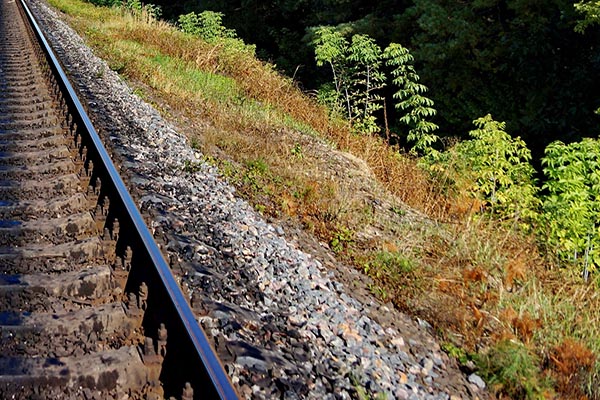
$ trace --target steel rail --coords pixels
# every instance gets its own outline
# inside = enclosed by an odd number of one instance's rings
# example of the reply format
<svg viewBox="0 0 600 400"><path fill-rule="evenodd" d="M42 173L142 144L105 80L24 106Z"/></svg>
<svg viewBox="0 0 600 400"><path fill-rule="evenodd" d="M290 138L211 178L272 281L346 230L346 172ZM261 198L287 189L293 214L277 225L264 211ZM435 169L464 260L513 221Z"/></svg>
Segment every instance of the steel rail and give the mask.
<svg viewBox="0 0 600 400"><path fill-rule="evenodd" d="M69 107L69 111L79 130L91 141L92 148L87 147L88 155L91 150L101 161L104 172L108 178L108 182L134 228L129 234L137 235L142 244L142 249L146 256L137 255L138 260L147 258L152 262L145 268L154 268L167 295L176 312L176 316L184 327L189 340L193 343L194 348L197 353L202 368L212 384L213 388L195 388L196 393L204 398L219 398L225 400L239 399L222 365L208 340L206 335L196 320L194 314L173 275L170 268L143 219L93 125L60 63L32 13L24 0L18 0L46 57L49 66L53 72L61 89L63 97ZM102 182L102 189L106 190L105 182ZM111 200L111 207L114 200L114 196Z"/></svg>

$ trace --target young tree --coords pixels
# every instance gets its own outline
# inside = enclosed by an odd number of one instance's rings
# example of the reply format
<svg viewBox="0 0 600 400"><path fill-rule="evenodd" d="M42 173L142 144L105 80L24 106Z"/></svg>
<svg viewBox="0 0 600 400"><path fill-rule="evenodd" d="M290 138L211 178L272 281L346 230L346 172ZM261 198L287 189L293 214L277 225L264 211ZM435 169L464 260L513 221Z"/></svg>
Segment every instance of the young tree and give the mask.
<svg viewBox="0 0 600 400"><path fill-rule="evenodd" d="M359 131L365 133L376 133L380 131L375 119L374 113L382 108L382 96L376 93L385 86L385 76L380 70L382 62L382 50L371 37L364 35L354 35L348 51L347 59L352 63L352 90L351 103L352 107L350 117Z"/></svg>
<svg viewBox="0 0 600 400"><path fill-rule="evenodd" d="M391 73L393 77L393 83L400 89L392 96L399 101L395 105L396 109L406 112L399 120L410 127L407 137L408 140L414 142L411 152L415 154L419 153L431 156L435 151L431 145L440 139L434 132L439 128L436 124L427 120L436 114L436 110L433 108L434 102L423 95L429 89L424 85L419 83L420 79L413 66L414 59L408 50L399 44L393 43L385 49L383 55L386 60L386 65L393 67Z"/></svg>
<svg viewBox="0 0 600 400"><path fill-rule="evenodd" d="M489 114L472 122L478 128L469 132L472 139L461 142L455 146L455 150L463 161L463 171L458 172L468 176L473 185L470 189L472 195L486 202L489 206L490 213L495 215L501 219L524 223L524 227L530 228L531 222L535 220L540 203L537 197L538 190L533 179L534 170L530 163L532 154L520 137L512 138L505 130L506 126L505 122L494 121Z"/></svg>
<svg viewBox="0 0 600 400"><path fill-rule="evenodd" d="M338 31L331 27L324 26L315 30L313 44L315 48L315 58L318 66L329 65L332 71L334 87L333 91L322 88L320 95L322 99L327 99L327 103L336 111L342 111L356 131L363 133L375 133L380 130L373 113L382 108L382 97L377 93L385 84L385 76L380 70L382 62L382 51L372 38L365 35L354 35L350 42Z"/></svg>
<svg viewBox="0 0 600 400"><path fill-rule="evenodd" d="M543 206L549 244L561 260L570 262L575 265L583 266L584 275L600 266L600 140L587 138L579 142L575 142L567 145L559 141L553 142L546 148L545 156L542 160L544 167L543 171L546 176L546 182L543 187L548 193L544 200Z"/></svg>
<svg viewBox="0 0 600 400"><path fill-rule="evenodd" d="M315 47L315 58L318 66L329 65L332 71L334 86L334 92L329 95L334 98L330 104L335 111L345 110L347 116L351 116L351 104L350 99L349 76L347 65L347 56L349 44L345 37L339 32L328 26L324 26L318 28L314 33L315 37L312 43Z"/></svg>

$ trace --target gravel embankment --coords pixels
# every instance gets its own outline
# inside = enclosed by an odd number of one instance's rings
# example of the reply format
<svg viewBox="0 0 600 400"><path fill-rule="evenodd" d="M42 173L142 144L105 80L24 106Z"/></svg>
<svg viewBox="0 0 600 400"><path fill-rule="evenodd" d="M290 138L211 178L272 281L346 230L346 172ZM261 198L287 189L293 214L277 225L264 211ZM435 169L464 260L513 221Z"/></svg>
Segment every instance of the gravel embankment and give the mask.
<svg viewBox="0 0 600 400"><path fill-rule="evenodd" d="M201 154L191 148L184 138L150 106L139 99L125 83L85 46L81 38L40 0L31 0L33 8L88 104L90 112L125 174L125 179L150 223L155 236L163 245L176 273L188 290L202 326L214 339L216 348L241 396L248 398L285 398L342 399L356 397L356 387L362 387L374 392L385 392L388 399L437 399L485 397L476 376L467 377L459 372L429 334L426 324L403 323L406 329L384 327L368 316L375 302L365 306L352 297L350 290L336 280L336 275L317 260L288 242L282 229L267 223L245 202L237 198L233 188L222 180L215 168L201 162ZM185 161L194 163L195 173L186 172Z"/></svg>

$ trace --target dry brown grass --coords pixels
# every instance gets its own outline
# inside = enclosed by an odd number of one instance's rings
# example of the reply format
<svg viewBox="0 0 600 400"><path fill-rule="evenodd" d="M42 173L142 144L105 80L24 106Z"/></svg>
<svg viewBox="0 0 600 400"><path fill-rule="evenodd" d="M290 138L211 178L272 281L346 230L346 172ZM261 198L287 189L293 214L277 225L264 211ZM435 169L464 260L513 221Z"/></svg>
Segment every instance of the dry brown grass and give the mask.
<svg viewBox="0 0 600 400"><path fill-rule="evenodd" d="M596 357L590 349L584 344L571 338L567 338L559 345L554 347L549 354L550 371L557 382L557 388L565 398L576 399L583 399L587 398L581 389L585 384L585 378L591 371L596 361Z"/></svg>

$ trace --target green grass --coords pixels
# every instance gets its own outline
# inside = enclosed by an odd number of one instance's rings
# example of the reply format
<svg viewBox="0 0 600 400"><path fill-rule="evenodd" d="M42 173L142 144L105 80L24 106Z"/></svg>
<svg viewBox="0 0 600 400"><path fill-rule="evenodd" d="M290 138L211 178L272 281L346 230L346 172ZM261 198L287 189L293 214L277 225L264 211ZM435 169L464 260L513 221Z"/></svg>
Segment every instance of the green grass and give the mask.
<svg viewBox="0 0 600 400"><path fill-rule="evenodd" d="M203 71L191 66L187 63L175 58L159 53L149 59L150 63L149 68L157 68L162 80L168 77L171 85L182 88L186 88L190 92L205 99L223 103L240 103L241 95L240 91L234 79L225 76Z"/></svg>
<svg viewBox="0 0 600 400"><path fill-rule="evenodd" d="M481 356L477 357L477 363L479 371L486 380L490 386L514 399L544 399L546 391L551 388L551 384L540 375L538 367L539 361L536 356L531 350L521 343L510 341L501 341L489 349Z"/></svg>

